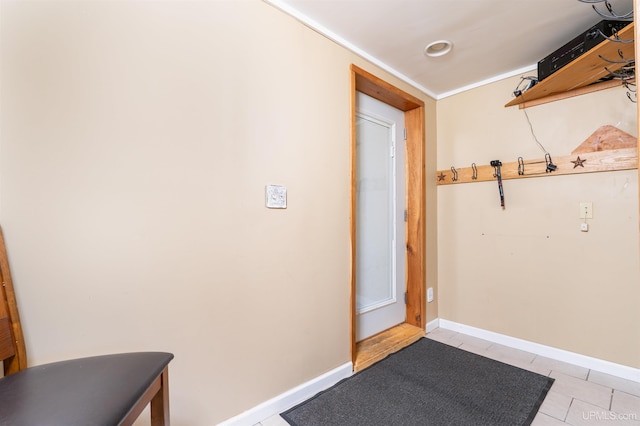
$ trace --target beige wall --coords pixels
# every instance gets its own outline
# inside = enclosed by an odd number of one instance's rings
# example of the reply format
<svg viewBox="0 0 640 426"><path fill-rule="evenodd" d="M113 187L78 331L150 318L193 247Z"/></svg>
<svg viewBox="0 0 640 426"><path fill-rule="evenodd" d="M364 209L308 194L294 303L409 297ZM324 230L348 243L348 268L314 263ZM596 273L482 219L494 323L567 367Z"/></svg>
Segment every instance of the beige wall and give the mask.
<svg viewBox="0 0 640 426"><path fill-rule="evenodd" d="M507 210L500 210L497 182L471 183L438 187L439 317L445 319L633 367L640 367L640 311L637 305L640 296L638 210L638 172L624 171L503 181ZM512 78L437 101L438 168L470 167L471 163L487 164L492 160L514 163L520 155L527 160L545 157L531 135L524 112L516 107L504 108L520 78ZM637 137L637 111L621 87L526 109L536 134L552 157L568 155L600 126L610 124ZM579 205L581 201L593 202L593 216L588 234L580 232Z"/></svg>
<svg viewBox="0 0 640 426"><path fill-rule="evenodd" d="M435 102L260 0L201 2L1 2L1 110L0 217L5 234L32 365L77 356L121 351L162 350L176 353L171 368L172 421L177 425L210 425L222 421L349 361L350 215L350 63L355 63L427 102L428 176L435 174ZM429 285L436 286L435 187L428 184ZM264 186L271 183L288 186L288 209L271 211L264 207ZM438 316L434 304L429 304L429 320Z"/></svg>

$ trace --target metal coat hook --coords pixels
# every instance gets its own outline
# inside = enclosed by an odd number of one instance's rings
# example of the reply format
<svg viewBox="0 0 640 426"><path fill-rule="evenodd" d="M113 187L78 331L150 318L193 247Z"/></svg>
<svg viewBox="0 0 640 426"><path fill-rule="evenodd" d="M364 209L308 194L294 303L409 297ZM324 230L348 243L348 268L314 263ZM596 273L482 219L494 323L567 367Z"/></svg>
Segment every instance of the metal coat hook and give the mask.
<svg viewBox="0 0 640 426"><path fill-rule="evenodd" d="M456 169L452 165L451 170L453 174L452 179L454 182L458 180L458 174Z"/></svg>
<svg viewBox="0 0 640 426"><path fill-rule="evenodd" d="M476 165L476 163L472 163L471 168L472 166L472 175L471 179L473 180L477 180L478 178L478 173Z"/></svg>
<svg viewBox="0 0 640 426"><path fill-rule="evenodd" d="M631 102L636 103L637 103L637 92L636 83L632 82L628 80L623 80L623 84L627 90L627 91L626 95Z"/></svg>
<svg viewBox="0 0 640 426"><path fill-rule="evenodd" d="M636 86L634 81L635 75L635 59L628 60L624 58L622 51L619 48L618 53L622 59L618 61L614 61L604 58L600 55L601 59L609 63L626 64L616 72L611 71L608 67L604 67L607 72L609 72L610 77L621 80L623 85L627 90L626 95L629 100L634 103L637 103Z"/></svg>
<svg viewBox="0 0 640 426"><path fill-rule="evenodd" d="M618 49L618 54L621 59L619 60L613 60L606 58L601 55L598 55L600 59L606 62L616 64L631 64L635 63L635 59L626 59L624 58L624 54L621 49Z"/></svg>
<svg viewBox="0 0 640 426"><path fill-rule="evenodd" d="M551 157L549 153L546 153L545 156L546 168L546 172L549 173L554 171L558 168L557 167L556 165L552 163L552 161Z"/></svg>
<svg viewBox="0 0 640 426"><path fill-rule="evenodd" d="M597 14L606 19L623 20L628 19L633 17L633 10L623 15L619 15L615 13L611 4L608 0L577 0L583 3L590 4L592 5L592 7ZM599 3L604 3L607 10L609 14L608 15L599 11L595 6Z"/></svg>
<svg viewBox="0 0 640 426"><path fill-rule="evenodd" d="M623 80L629 79L634 77L634 73L633 69L627 69L623 67L621 70L623 72L614 72L609 69L610 68L604 67L605 70L609 73L611 77Z"/></svg>
<svg viewBox="0 0 640 426"><path fill-rule="evenodd" d="M609 14L602 13L597 9L595 5L592 5L593 10L600 16L606 19L613 20L624 20L633 18L633 10L623 15L617 15L613 10L611 4L607 1L605 1L606 8L609 12Z"/></svg>
<svg viewBox="0 0 640 426"><path fill-rule="evenodd" d="M636 93L637 89L636 87L636 83L632 81L628 80L624 80L623 83L623 84L627 90L628 90L631 92Z"/></svg>
<svg viewBox="0 0 640 426"><path fill-rule="evenodd" d="M544 162L546 166L545 171L546 172L530 173L526 175L528 176L538 175L552 172L557 169L557 165L554 164L549 153L545 153L545 158ZM522 157L518 157L518 175L523 176L525 175L525 164L540 164L544 161L533 161L525 163Z"/></svg>
<svg viewBox="0 0 640 426"><path fill-rule="evenodd" d="M632 43L635 41L632 39L620 39L617 29L613 28L612 29L613 37L608 36L598 29L597 31L601 36L610 41L618 43Z"/></svg>
<svg viewBox="0 0 640 426"><path fill-rule="evenodd" d="M525 174L524 163L523 157L518 157L518 175L522 176Z"/></svg>

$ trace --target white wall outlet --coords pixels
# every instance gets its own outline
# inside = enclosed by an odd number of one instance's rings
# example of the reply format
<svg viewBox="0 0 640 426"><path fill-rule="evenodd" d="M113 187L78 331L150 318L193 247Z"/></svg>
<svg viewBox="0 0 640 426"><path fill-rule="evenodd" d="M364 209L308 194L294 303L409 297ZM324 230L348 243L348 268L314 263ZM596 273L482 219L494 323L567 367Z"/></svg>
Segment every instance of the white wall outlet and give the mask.
<svg viewBox="0 0 640 426"><path fill-rule="evenodd" d="M434 297L433 288L428 288L427 291L427 302L432 302Z"/></svg>
<svg viewBox="0 0 640 426"><path fill-rule="evenodd" d="M593 218L593 203L591 202L580 202L580 213L579 218L584 219L589 219Z"/></svg>
<svg viewBox="0 0 640 426"><path fill-rule="evenodd" d="M285 186L279 185L266 185L266 207L274 209L287 209L287 190Z"/></svg>

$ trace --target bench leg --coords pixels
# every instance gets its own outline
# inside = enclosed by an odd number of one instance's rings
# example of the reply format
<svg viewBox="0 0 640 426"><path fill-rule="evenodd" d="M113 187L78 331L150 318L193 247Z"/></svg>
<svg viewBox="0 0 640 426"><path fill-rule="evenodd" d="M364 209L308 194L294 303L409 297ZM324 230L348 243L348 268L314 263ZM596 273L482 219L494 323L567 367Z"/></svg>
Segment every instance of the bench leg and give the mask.
<svg viewBox="0 0 640 426"><path fill-rule="evenodd" d="M161 374L160 379L160 388L151 401L151 426L170 426L169 397L168 370L168 365Z"/></svg>

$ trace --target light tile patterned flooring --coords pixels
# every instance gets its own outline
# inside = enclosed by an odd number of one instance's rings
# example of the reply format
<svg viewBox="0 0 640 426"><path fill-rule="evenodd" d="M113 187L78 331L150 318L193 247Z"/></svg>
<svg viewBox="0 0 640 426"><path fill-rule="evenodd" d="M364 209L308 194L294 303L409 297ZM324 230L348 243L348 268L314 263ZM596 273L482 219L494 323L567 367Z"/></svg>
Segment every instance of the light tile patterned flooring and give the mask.
<svg viewBox="0 0 640 426"><path fill-rule="evenodd" d="M606 425L625 426L629 425L640 426L640 383L522 351L445 329L439 328L427 334L427 337L471 352L554 378L555 381L531 426L593 426ZM277 415L263 421L255 426L285 426L289 424Z"/></svg>

